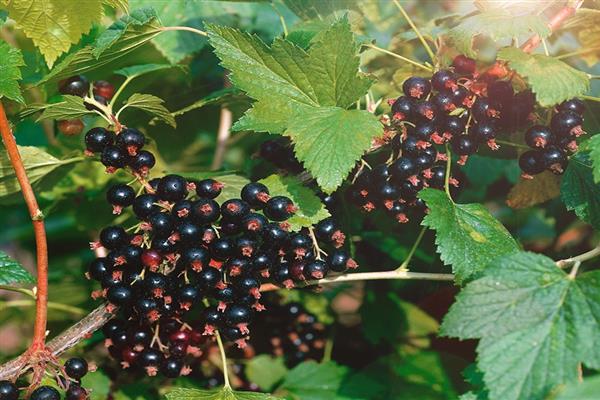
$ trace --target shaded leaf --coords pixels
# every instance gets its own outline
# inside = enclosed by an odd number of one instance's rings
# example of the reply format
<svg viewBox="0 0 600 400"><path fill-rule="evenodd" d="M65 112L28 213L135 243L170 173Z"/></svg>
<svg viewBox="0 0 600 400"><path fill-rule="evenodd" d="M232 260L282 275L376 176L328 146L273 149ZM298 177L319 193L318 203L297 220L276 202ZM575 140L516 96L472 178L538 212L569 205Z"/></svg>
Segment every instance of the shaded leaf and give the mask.
<svg viewBox="0 0 600 400"><path fill-rule="evenodd" d="M167 108L163 105L164 101L158 97L153 95L136 93L131 95L124 105L118 113L119 114L126 108L136 108L147 112L163 121L174 128L176 127L175 119L171 114Z"/></svg>
<svg viewBox="0 0 600 400"><path fill-rule="evenodd" d="M4 252L0 251L0 285L12 285L24 283L35 283L34 279L30 273L23 268L21 264L11 258Z"/></svg>
<svg viewBox="0 0 600 400"><path fill-rule="evenodd" d="M172 390L165 395L168 400L277 400L277 398L268 394L252 392L235 391L228 387L223 387L225 388L212 390L192 389L185 389L181 388Z"/></svg>
<svg viewBox="0 0 600 400"><path fill-rule="evenodd" d="M283 3L293 12L301 18L308 20L316 18L320 19L338 10L359 9L357 4L358 2L354 0L283 0Z"/></svg>
<svg viewBox="0 0 600 400"><path fill-rule="evenodd" d="M587 154L583 153L576 153L570 160L562 179L561 188L561 198L567 209L574 211L577 216L584 221L589 223L596 229L600 229L600 183L595 183L593 179L592 164Z"/></svg>
<svg viewBox="0 0 600 400"><path fill-rule="evenodd" d="M310 188L304 186L303 183L296 178L291 176L283 176L275 174L259 181L268 186L271 196L285 196L290 198L298 208L296 212L291 218L286 221L290 224L293 231L299 230L303 227L309 227L330 216L330 214L320 200Z"/></svg>
<svg viewBox="0 0 600 400"><path fill-rule="evenodd" d="M587 142L590 152L590 158L592 162L593 170L593 175L595 183L600 183L600 135L593 135Z"/></svg>
<svg viewBox="0 0 600 400"><path fill-rule="evenodd" d="M123 76L127 78L131 78L136 77L152 72L160 70L173 68L173 65L167 64L141 64L122 68L114 71L114 74Z"/></svg>
<svg viewBox="0 0 600 400"><path fill-rule="evenodd" d="M600 375L594 375L596 376L586 377L583 382L573 382L565 386L553 400L592 400L596 398L600 392Z"/></svg>
<svg viewBox="0 0 600 400"><path fill-rule="evenodd" d="M86 374L82 379L81 383L86 389L90 390L89 400L105 400L110 392L111 378L105 374L103 370L98 370L91 373Z"/></svg>
<svg viewBox="0 0 600 400"><path fill-rule="evenodd" d="M512 187L507 197L506 204L512 208L517 209L525 208L542 203L557 197L560 195L560 177L548 171L546 171L541 174L535 175L533 179L526 179L520 178L518 183Z"/></svg>
<svg viewBox="0 0 600 400"><path fill-rule="evenodd" d="M338 398L336 395L344 378L348 372L348 368L339 365L334 362L328 362L319 364L313 361L307 361L298 365L288 373L278 390L282 390L291 394L295 398L306 400L317 400Z"/></svg>
<svg viewBox="0 0 600 400"><path fill-rule="evenodd" d="M262 390L269 390L287 374L288 370L282 357L278 357L276 358L266 354L262 354L254 357L246 364L245 372L250 382L257 384Z"/></svg>
<svg viewBox="0 0 600 400"><path fill-rule="evenodd" d="M214 92L179 110L177 110L171 113L174 117L181 115L193 110L199 109L206 106L216 104L226 103L230 101L234 101L242 99L246 97L237 89L233 88L225 88Z"/></svg>
<svg viewBox="0 0 600 400"><path fill-rule="evenodd" d="M0 40L0 98L5 97L22 104L26 103L22 96L18 81L22 79L20 68L25 65L21 51L20 49L13 48L5 42Z"/></svg>
<svg viewBox="0 0 600 400"><path fill-rule="evenodd" d="M47 119L62 120L79 118L88 114L95 114L95 112L86 108L82 97L69 95L63 95L63 101L56 103L54 103L43 106L43 112L37 120L38 121ZM39 109L32 108L31 112L39 111Z"/></svg>
<svg viewBox="0 0 600 400"><path fill-rule="evenodd" d="M587 74L572 67L560 60L541 54L528 54L517 48L513 47L505 47L498 52L497 59L507 61L510 68L514 70L520 75L527 79L528 84L536 96L536 99L539 104L546 107L551 106L585 93L589 90L590 84L589 79Z"/></svg>
<svg viewBox="0 0 600 400"><path fill-rule="evenodd" d="M448 197L444 191L433 189L424 189L419 193L419 197L426 202L429 212L423 220L422 225L435 230L437 250L442 261L447 265L451 265L457 282L462 282L476 276L479 272L483 271L490 262L497 257L519 251L518 244L502 224L492 216L483 205L474 203L470 204L456 204Z"/></svg>

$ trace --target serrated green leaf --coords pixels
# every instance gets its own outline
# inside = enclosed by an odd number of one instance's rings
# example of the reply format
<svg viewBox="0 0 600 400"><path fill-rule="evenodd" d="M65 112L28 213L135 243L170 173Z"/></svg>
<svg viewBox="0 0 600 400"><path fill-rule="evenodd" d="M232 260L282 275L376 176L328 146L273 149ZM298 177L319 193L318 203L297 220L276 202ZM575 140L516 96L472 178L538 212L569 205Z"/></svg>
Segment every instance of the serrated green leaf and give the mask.
<svg viewBox="0 0 600 400"><path fill-rule="evenodd" d="M314 38L311 48L307 52L288 41L278 38L269 48L258 37L243 33L235 29L208 25L209 39L223 65L232 72L231 77L233 83L257 101L253 109L236 124L236 129L244 129L280 133L285 129L287 120L292 116L294 110L300 106L337 106L346 108L367 91L373 81L358 74L359 59L357 55L358 48L347 21L341 20L333 25L326 31Z"/></svg>
<svg viewBox="0 0 600 400"><path fill-rule="evenodd" d="M549 107L587 92L590 86L589 78L587 74L572 67L560 60L541 54L528 54L517 48L511 47L507 47L500 50L497 55L497 59L507 61L510 68L526 79L530 87L535 94L537 102L543 106Z"/></svg>
<svg viewBox="0 0 600 400"><path fill-rule="evenodd" d="M590 158L592 162L593 168L592 172L593 172L594 181L597 183L600 183L600 135L594 135L587 141L588 147L590 151Z"/></svg>
<svg viewBox="0 0 600 400"><path fill-rule="evenodd" d="M483 271L484 276L468 284L459 296L442 323L442 333L449 336L481 339L478 348L478 365L484 374L484 380L490 391L490 398L508 400L518 399L529 400L543 399L547 393L557 385L573 381L577 378L577 364L582 361L592 368L597 368L599 363L600 323L600 272L596 271L583 274L574 279L557 267L554 261L542 255L525 252L520 252L497 259Z"/></svg>
<svg viewBox="0 0 600 400"><path fill-rule="evenodd" d="M320 19L336 11L341 10L358 9L357 1L353 0L283 0L283 3L293 12L298 16L303 19L309 20L314 18L318 18Z"/></svg>
<svg viewBox="0 0 600 400"><path fill-rule="evenodd" d="M136 65L122 68L114 71L114 74L123 76L127 78L132 78L136 77L152 72L160 70L173 68L175 66L168 64L144 64L140 65Z"/></svg>
<svg viewBox="0 0 600 400"><path fill-rule="evenodd" d="M561 198L567 209L574 211L577 216L584 221L589 223L596 229L600 229L600 183L595 183L593 177L592 163L588 154L582 153L577 153L572 157L565 171L561 184Z"/></svg>
<svg viewBox="0 0 600 400"><path fill-rule="evenodd" d="M254 357L246 364L245 373L250 382L257 384L262 390L269 390L287 374L288 370L282 357L273 357L266 354L262 354Z"/></svg>
<svg viewBox="0 0 600 400"><path fill-rule="evenodd" d="M597 375L589 377L585 377L583 382L574 382L567 385L563 388L556 397L552 397L552 400L592 400L598 397L598 393L600 393L600 375Z"/></svg>
<svg viewBox="0 0 600 400"><path fill-rule="evenodd" d="M381 133L382 127L378 119L372 114L366 111L358 110L346 110L336 107L321 107L317 108L305 108L297 109L289 123L285 135L290 136L295 144L294 150L297 157L316 180L325 193L330 193L338 188L360 158L370 146L373 138Z"/></svg>
<svg viewBox="0 0 600 400"><path fill-rule="evenodd" d="M39 148L18 146L19 151L28 177L32 184L36 184L46 176L61 166L81 161L83 158L71 158L63 160L58 159ZM7 196L21 191L16 176L6 152L0 152L0 197Z"/></svg>
<svg viewBox="0 0 600 400"><path fill-rule="evenodd" d="M145 111L162 120L174 128L176 127L176 121L167 108L163 105L164 101L158 97L153 95L136 93L131 95L119 112L126 108L136 108Z"/></svg>
<svg viewBox="0 0 600 400"><path fill-rule="evenodd" d="M456 204L443 191L434 189L424 189L419 193L419 197L426 202L429 211L421 224L435 230L437 250L442 261L447 265L451 265L457 282L462 282L471 278L480 272L485 270L486 266L495 258L519 251L518 244L502 224L492 216L482 204Z"/></svg>
<svg viewBox="0 0 600 400"><path fill-rule="evenodd" d="M35 283L34 279L30 273L23 268L21 264L11 258L4 252L0 251L0 285L12 285L24 283Z"/></svg>
<svg viewBox="0 0 600 400"><path fill-rule="evenodd" d="M495 10L477 14L464 19L460 24L448 31L449 38L456 49L461 53L474 57L476 53L472 48L474 36L485 35L490 37L494 40L517 37L534 33L539 35L543 38L547 37L551 32L546 22L540 15L514 15L505 10Z"/></svg>
<svg viewBox="0 0 600 400"><path fill-rule="evenodd" d="M298 365L289 372L281 385L278 389L291 394L292 398L296 398L304 400L313 400L334 399L338 398L337 393L345 376L348 374L348 368L337 364L335 362L317 363L313 361L307 361Z"/></svg>
<svg viewBox="0 0 600 400"><path fill-rule="evenodd" d="M226 88L219 90L212 93L179 110L173 111L171 114L175 117L186 113L193 110L199 109L205 106L209 105L227 103L230 101L233 102L246 98L238 89L234 88Z"/></svg>
<svg viewBox="0 0 600 400"><path fill-rule="evenodd" d="M18 81L22 79L20 68L25 65L22 54L20 49L13 48L7 43L0 40L0 97L6 97L22 104L26 103L22 96Z"/></svg>
<svg viewBox="0 0 600 400"><path fill-rule="evenodd" d="M221 389L212 390L190 389L179 388L171 391L166 394L166 398L169 400L277 400L278 398L268 394L252 392L235 391L228 387L225 387Z"/></svg>
<svg viewBox="0 0 600 400"><path fill-rule="evenodd" d="M97 58L118 41L119 41L126 32L130 32L145 31L149 25L153 26L156 29L160 29L161 25L155 12L152 8L142 8L133 11L131 14L126 14L110 26L96 39L92 53Z"/></svg>
<svg viewBox="0 0 600 400"><path fill-rule="evenodd" d="M138 15L137 20L142 20L142 15L147 16L147 22L141 25L134 24L130 24L121 32L117 40L111 41L110 47L104 49L101 55L95 56L95 44L83 48L73 53L68 55L55 66L50 73L37 83L38 85L90 71L101 67L127 55L149 41L161 32L161 26L153 10L151 9L142 9L131 12ZM109 37L102 40L108 41Z"/></svg>
<svg viewBox="0 0 600 400"><path fill-rule="evenodd" d="M103 13L102 0L87 0L82 2L69 0L3 0L3 4L9 12L9 16L17 22L17 26L29 37L44 56L47 64L50 68L59 56L68 50L72 44L77 43L82 35L89 31L93 23L99 21Z"/></svg>
<svg viewBox="0 0 600 400"><path fill-rule="evenodd" d="M37 120L38 121L49 119L59 120L76 119L88 114L93 114L95 112L86 108L82 97L69 95L63 95L63 101L56 103L49 104L44 106L44 111Z"/></svg>
<svg viewBox="0 0 600 400"><path fill-rule="evenodd" d="M271 196L286 196L290 198L298 208L297 212L287 221L290 225L293 231L299 230L303 227L309 227L330 216L330 214L320 200L310 188L306 187L296 178L292 176L282 176L275 174L259 181L268 186Z"/></svg>

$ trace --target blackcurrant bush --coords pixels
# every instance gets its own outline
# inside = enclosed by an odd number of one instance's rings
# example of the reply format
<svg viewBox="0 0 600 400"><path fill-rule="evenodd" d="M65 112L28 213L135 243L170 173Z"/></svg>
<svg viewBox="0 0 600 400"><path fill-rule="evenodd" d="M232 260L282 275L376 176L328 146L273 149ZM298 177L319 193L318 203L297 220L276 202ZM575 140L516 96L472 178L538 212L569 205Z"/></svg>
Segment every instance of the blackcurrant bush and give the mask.
<svg viewBox="0 0 600 400"><path fill-rule="evenodd" d="M124 306L129 304L133 299L134 293L130 285L119 284L108 288L107 294L106 296L108 301L113 304L119 306Z"/></svg>
<svg viewBox="0 0 600 400"><path fill-rule="evenodd" d="M496 118L500 115L500 110L488 99L483 97L479 97L475 102L472 108L472 113L476 120L479 122L486 120L490 118Z"/></svg>
<svg viewBox="0 0 600 400"><path fill-rule="evenodd" d="M348 263L352 261L348 253L344 250L340 249L336 249L328 253L327 262L328 265L331 270L337 272L344 272L348 269L349 265Z"/></svg>
<svg viewBox="0 0 600 400"><path fill-rule="evenodd" d="M487 92L488 98L503 105L508 104L512 100L514 95L514 91L511 82L507 81L496 81L489 84L487 88Z"/></svg>
<svg viewBox="0 0 600 400"><path fill-rule="evenodd" d="M135 193L134 189L130 186L125 184L115 184L109 188L106 194L106 198L109 203L114 206L122 207L126 207L132 205L135 199Z"/></svg>
<svg viewBox="0 0 600 400"><path fill-rule="evenodd" d="M431 82L433 88L439 91L443 91L449 89L453 89L456 85L456 77L454 73L448 70L439 70L432 75Z"/></svg>
<svg viewBox="0 0 600 400"><path fill-rule="evenodd" d="M67 360L64 365L65 371L67 375L71 378L78 380L87 374L88 370L88 364L86 360L82 358L78 357L74 357Z"/></svg>
<svg viewBox="0 0 600 400"><path fill-rule="evenodd" d="M443 91L434 96L433 97L433 102L439 110L445 112L450 112L457 108L456 107L452 93L447 91Z"/></svg>
<svg viewBox="0 0 600 400"><path fill-rule="evenodd" d="M585 104L580 100L576 98L573 98L562 103L558 106L558 110L561 111L570 111L582 116L585 111Z"/></svg>
<svg viewBox="0 0 600 400"><path fill-rule="evenodd" d="M212 243L210 247L210 251L212 258L213 258L219 261L224 261L234 253L235 248L231 242L228 238L219 238Z"/></svg>
<svg viewBox="0 0 600 400"><path fill-rule="evenodd" d="M253 209L259 209L263 208L265 204L270 198L268 188L264 184L257 182L252 182L244 186L241 191L241 198L250 205Z"/></svg>
<svg viewBox="0 0 600 400"><path fill-rule="evenodd" d="M562 136L563 137L571 135L579 136L583 132L581 128L583 121L582 117L574 112L568 111L562 111L553 116L551 122L551 128L554 133L558 136Z"/></svg>
<svg viewBox="0 0 600 400"><path fill-rule="evenodd" d="M401 181L408 178L413 175L417 174L417 167L415 163L411 158L402 156L391 164L389 168L392 179L396 180Z"/></svg>
<svg viewBox="0 0 600 400"><path fill-rule="evenodd" d="M426 97L430 93L431 89L431 83L427 79L420 77L410 77L404 81L402 86L404 94L407 96L418 99Z"/></svg>
<svg viewBox="0 0 600 400"><path fill-rule="evenodd" d="M213 199L219 196L222 192L223 184L213 179L204 179L196 183L196 192L198 196L202 198Z"/></svg>
<svg viewBox="0 0 600 400"><path fill-rule="evenodd" d="M100 282L108 273L112 272L112 267L106 260L106 258L96 258L89 264L88 269L88 273L90 278Z"/></svg>
<svg viewBox="0 0 600 400"><path fill-rule="evenodd" d="M544 162L544 158L541 152L536 150L531 150L523 153L519 158L519 166L523 172L527 175L535 175L543 172L546 167Z"/></svg>
<svg viewBox="0 0 600 400"><path fill-rule="evenodd" d="M555 146L550 146L543 150L542 154L545 167L551 171L556 174L562 174L568 162L568 158L564 151L559 148Z"/></svg>
<svg viewBox="0 0 600 400"><path fill-rule="evenodd" d="M157 196L153 194L143 194L135 198L133 205L133 210L135 214L138 218L142 220L146 220L152 215L162 210L157 204L159 200Z"/></svg>
<svg viewBox="0 0 600 400"><path fill-rule="evenodd" d="M270 223L266 228L263 233L263 237L266 243L266 244L270 245L274 247L278 246L284 243L289 237L289 233L278 224L276 223Z"/></svg>
<svg viewBox="0 0 600 400"><path fill-rule="evenodd" d="M175 202L183 199L188 195L187 183L186 179L178 175L171 174L163 177L158 184L157 190L157 194L161 200L163 200L171 202Z"/></svg>
<svg viewBox="0 0 600 400"><path fill-rule="evenodd" d="M133 157L129 159L128 164L133 171L137 172L143 174L141 175L146 175L150 169L154 167L156 160L154 156L151 152L145 150L141 150Z"/></svg>
<svg viewBox="0 0 600 400"><path fill-rule="evenodd" d="M123 228L119 226L111 226L103 229L100 233L100 244L107 249L111 250L116 249L120 247L128 242L129 236Z"/></svg>
<svg viewBox="0 0 600 400"><path fill-rule="evenodd" d="M0 400L17 400L19 396L19 391L16 385L11 382L6 380L2 380L1 382L0 380Z"/></svg>
<svg viewBox="0 0 600 400"><path fill-rule="evenodd" d="M184 365L182 360L171 357L164 360L161 366L160 370L163 375L168 378L176 378L180 376L182 369Z"/></svg>
<svg viewBox="0 0 600 400"><path fill-rule="evenodd" d="M221 215L225 218L240 221L250 212L250 207L248 203L240 199L229 199L221 204L221 209L220 207Z"/></svg>
<svg viewBox="0 0 600 400"><path fill-rule="evenodd" d="M199 282L203 289L207 290L215 288L222 280L222 273L218 269L211 267L205 267L200 273L198 278Z"/></svg>
<svg viewBox="0 0 600 400"><path fill-rule="evenodd" d="M119 148L115 146L110 145L103 148L101 155L101 161L104 166L106 166L109 172L114 172L115 169L121 168L125 166L127 161L126 153Z"/></svg>
<svg viewBox="0 0 600 400"><path fill-rule="evenodd" d="M451 143L453 151L459 155L464 156L473 154L477 151L478 147L477 141L470 135L458 135L453 138Z"/></svg>
<svg viewBox="0 0 600 400"><path fill-rule="evenodd" d="M90 85L88 80L84 76L79 75L73 76L59 82L59 91L61 94L68 95L83 97L87 95L89 91Z"/></svg>
<svg viewBox="0 0 600 400"><path fill-rule="evenodd" d="M427 121L434 120L439 113L437 108L435 104L431 101L426 100L418 103L416 107L416 112L417 116L419 116L421 121Z"/></svg>
<svg viewBox="0 0 600 400"><path fill-rule="evenodd" d="M397 121L406 120L412 118L412 117L416 111L416 104L414 100L410 97L405 96L401 96L396 99L392 105L391 110L392 114L392 118Z"/></svg>
<svg viewBox="0 0 600 400"><path fill-rule="evenodd" d="M452 63L452 68L453 66L455 72L459 74L463 74L468 75L475 73L476 69L476 61L471 58L461 54L455 57Z"/></svg>
<svg viewBox="0 0 600 400"><path fill-rule="evenodd" d="M193 203L188 200L182 200L175 203L171 211L172 216L175 221L182 221L191 218L193 207Z"/></svg>
<svg viewBox="0 0 600 400"><path fill-rule="evenodd" d="M481 143L485 143L496 138L497 131L495 125L490 121L482 121L472 126L469 134Z"/></svg>
<svg viewBox="0 0 600 400"><path fill-rule="evenodd" d="M304 268L304 275L313 279L321 279L326 277L329 267L324 261L320 260L313 260L307 264Z"/></svg>
<svg viewBox="0 0 600 400"><path fill-rule="evenodd" d="M181 242L187 245L191 245L198 244L202 237L202 232L199 226L191 222L183 221L177 226L176 231L179 235Z"/></svg>
<svg viewBox="0 0 600 400"><path fill-rule="evenodd" d="M437 132L436 124L431 121L421 122L417 124L414 131L414 135L419 141L424 142L429 142L433 134Z"/></svg>
<svg viewBox="0 0 600 400"><path fill-rule="evenodd" d="M203 267L207 266L210 260L210 254L205 248L201 247L191 247L184 250L181 254L181 260L184 265L191 268L196 271L200 271Z"/></svg>
<svg viewBox="0 0 600 400"><path fill-rule="evenodd" d="M215 200L206 198L202 198L192 203L192 210L191 217L194 222L201 224L209 224L217 221L221 214L221 211L219 205Z"/></svg>
<svg viewBox="0 0 600 400"><path fill-rule="evenodd" d="M109 131L104 128L98 127L89 130L86 134L84 139L86 146L87 150L93 153L99 153L103 151L105 147L112 145L114 142L114 133Z"/></svg>
<svg viewBox="0 0 600 400"><path fill-rule="evenodd" d="M524 138L527 145L533 148L545 148L548 144L552 144L555 140L554 136L552 132L548 127L540 125L535 125L526 130Z"/></svg>
<svg viewBox="0 0 600 400"><path fill-rule="evenodd" d="M159 366L163 359L163 355L160 351L150 348L141 352L138 358L138 362L144 367L150 367L155 366L153 367Z"/></svg>
<svg viewBox="0 0 600 400"><path fill-rule="evenodd" d="M235 326L242 323L248 323L251 321L253 313L251 308L245 306L236 304L233 304L227 308L224 313L224 319L227 324L231 326Z"/></svg>
<svg viewBox="0 0 600 400"><path fill-rule="evenodd" d="M242 225L242 229L246 232L256 235L261 234L269 223L266 217L261 214L255 213L250 213L244 217L241 223Z"/></svg>
<svg viewBox="0 0 600 400"><path fill-rule="evenodd" d="M54 388L50 386L40 386L31 393L30 400L60 400L60 393Z"/></svg>
<svg viewBox="0 0 600 400"><path fill-rule="evenodd" d="M115 144L132 156L135 156L140 149L144 146L146 140L144 135L136 129L132 128L126 128L120 132L117 136Z"/></svg>
<svg viewBox="0 0 600 400"><path fill-rule="evenodd" d="M264 209L264 213L270 220L277 221L284 221L290 218L294 214L297 209L290 198L283 196L274 196L269 199Z"/></svg>
<svg viewBox="0 0 600 400"><path fill-rule="evenodd" d="M156 213L150 216L148 220L151 226L152 232L154 235L163 236L167 236L171 234L173 230L174 226L174 221L170 214L163 212L159 212L161 213Z"/></svg>

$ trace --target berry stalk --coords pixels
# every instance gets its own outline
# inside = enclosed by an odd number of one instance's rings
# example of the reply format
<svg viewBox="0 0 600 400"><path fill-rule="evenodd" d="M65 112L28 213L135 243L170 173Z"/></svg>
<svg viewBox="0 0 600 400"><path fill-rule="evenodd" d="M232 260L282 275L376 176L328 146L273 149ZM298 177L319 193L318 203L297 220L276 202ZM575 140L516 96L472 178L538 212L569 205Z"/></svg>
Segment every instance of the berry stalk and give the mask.
<svg viewBox="0 0 600 400"><path fill-rule="evenodd" d="M45 346L45 340L47 320L48 282L48 255L46 233L43 218L43 214L39 208L34 192L28 178L11 129L2 104L0 102L0 133L16 176L20 186L31 217L34 230L36 244L37 266L36 320L35 318L33 339L29 349L33 352L43 349Z"/></svg>

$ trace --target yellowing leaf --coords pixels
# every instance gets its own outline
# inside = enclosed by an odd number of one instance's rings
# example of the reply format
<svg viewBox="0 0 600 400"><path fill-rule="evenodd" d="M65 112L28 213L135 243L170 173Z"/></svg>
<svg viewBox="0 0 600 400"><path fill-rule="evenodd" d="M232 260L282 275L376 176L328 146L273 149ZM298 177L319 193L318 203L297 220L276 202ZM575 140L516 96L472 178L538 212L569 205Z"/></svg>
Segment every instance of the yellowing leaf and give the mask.
<svg viewBox="0 0 600 400"><path fill-rule="evenodd" d="M537 175L532 179L525 179L521 178L517 184L511 188L506 201L507 205L515 209L519 209L528 207L545 202L560 195L560 177L546 170L544 173Z"/></svg>
<svg viewBox="0 0 600 400"><path fill-rule="evenodd" d="M59 56L70 49L72 44L77 43L82 35L89 31L93 23L99 21L102 15L102 0L86 0L82 1L66 0L3 0L3 4L9 12L9 16L17 22L17 26L22 29L25 35L30 38L43 54L47 64L50 68Z"/></svg>

